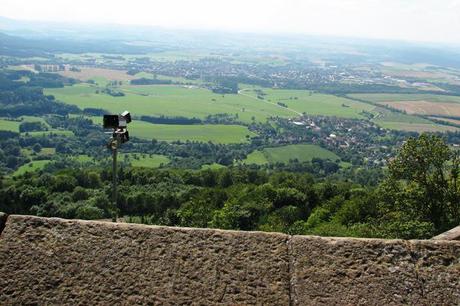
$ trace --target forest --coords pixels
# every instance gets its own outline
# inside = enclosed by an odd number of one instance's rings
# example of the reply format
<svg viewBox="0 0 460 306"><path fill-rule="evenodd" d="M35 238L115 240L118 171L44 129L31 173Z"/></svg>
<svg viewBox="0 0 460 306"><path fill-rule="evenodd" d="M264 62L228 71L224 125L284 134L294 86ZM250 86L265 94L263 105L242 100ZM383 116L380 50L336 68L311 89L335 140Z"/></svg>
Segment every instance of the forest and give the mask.
<svg viewBox="0 0 460 306"><path fill-rule="evenodd" d="M9 213L89 219L109 219L117 215L130 222L176 226L206 227L228 229L274 231L295 234L312 234L317 235L392 238L427 238L446 230L460 222L460 190L458 185L459 165L458 153L449 148L441 137L422 133L421 137L408 139L388 165L388 170L377 184L360 183L356 177L320 177L304 172L297 173L274 169L251 169L247 167L232 167L215 170L154 169L122 167L119 174L120 185L118 201L115 208L111 203L111 172L105 168L95 167L68 167L53 173L43 171L12 178L3 178L0 187L0 210Z"/></svg>

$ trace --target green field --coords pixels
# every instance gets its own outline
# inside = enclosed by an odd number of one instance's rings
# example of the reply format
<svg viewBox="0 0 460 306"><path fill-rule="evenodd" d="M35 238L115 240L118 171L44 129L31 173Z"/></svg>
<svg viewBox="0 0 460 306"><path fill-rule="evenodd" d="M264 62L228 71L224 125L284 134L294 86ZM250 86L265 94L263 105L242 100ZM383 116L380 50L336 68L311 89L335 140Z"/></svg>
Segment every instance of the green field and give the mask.
<svg viewBox="0 0 460 306"><path fill-rule="evenodd" d="M268 164L269 162L266 157L263 151L256 150L256 151L251 152L243 162L245 164L252 164L261 165Z"/></svg>
<svg viewBox="0 0 460 306"><path fill-rule="evenodd" d="M316 145L304 144L297 145L290 145L279 147L270 148L266 148L261 151L255 151L248 155L247 159L242 162L248 164L256 164L260 165L268 163L275 163L279 162L283 163L287 163L291 160L296 159L301 162L310 161L314 158L328 159L335 161L340 159L336 154L328 150L323 148Z"/></svg>
<svg viewBox="0 0 460 306"><path fill-rule="evenodd" d="M272 103L276 103L280 102L285 104L292 110L309 115L315 115L334 116L346 118L350 118L365 119L365 117L360 113L363 111L372 112L375 106L331 95L314 93L310 94L310 91L304 90L294 90L274 89L258 88L265 94L264 101ZM257 97L257 92L251 89L247 89L242 92L255 98Z"/></svg>
<svg viewBox="0 0 460 306"><path fill-rule="evenodd" d="M409 123L401 122L382 121L376 120L375 123L380 126L386 129L398 130L403 131L408 131L421 133L424 132L440 132L455 131L459 131L459 129L453 126L442 125L438 124Z"/></svg>
<svg viewBox="0 0 460 306"><path fill-rule="evenodd" d="M33 161L23 165L16 170L13 174L14 176L19 175L21 175L27 172L32 172L34 171L43 169L50 161L51 160L41 160L37 161Z"/></svg>
<svg viewBox="0 0 460 306"><path fill-rule="evenodd" d="M437 95L431 94L349 94L350 97L359 99L364 100L375 103L397 101L422 101L446 103L460 103L460 97L458 96Z"/></svg>
<svg viewBox="0 0 460 306"><path fill-rule="evenodd" d="M153 124L145 121L133 120L129 125L129 130L130 136L151 140L152 139L156 139L162 141L184 141L188 140L193 141L221 143L223 144L248 142L247 135L251 137L256 136L256 134L248 130L247 127L239 125L180 125L158 124ZM102 124L102 118L98 117L90 117L95 124Z"/></svg>
<svg viewBox="0 0 460 306"><path fill-rule="evenodd" d="M127 109L135 116L145 115L156 116L162 115L204 118L212 114L238 114L240 120L244 122L252 122L252 117L261 122L265 122L266 118L273 116L292 117L293 113L276 105L268 104L250 97L239 95L224 95L214 94L209 90L197 87L157 85L139 86L132 86L128 85L116 88L126 94L122 97L113 97L103 93L96 94L96 90L101 90L96 85L79 84L56 89L46 89L44 93L53 95L59 100L67 103L76 105L81 108L102 108L114 113L123 111Z"/></svg>
<svg viewBox="0 0 460 306"><path fill-rule="evenodd" d="M216 170L224 168L226 168L226 166L216 163L212 163L214 164L206 164L201 167L202 170L208 170L206 169L212 170Z"/></svg>
<svg viewBox="0 0 460 306"><path fill-rule="evenodd" d="M408 115L402 113L389 111L390 110L378 107L379 115L372 120L376 124L386 129L417 132L437 132L456 131L460 130L458 128L451 126L444 125L438 124L424 118L416 116Z"/></svg>
<svg viewBox="0 0 460 306"><path fill-rule="evenodd" d="M137 167L156 168L162 165L167 165L170 161L168 157L161 155L154 154L150 155L149 154L131 153L123 153L121 154L120 155L120 160L123 160L129 162L133 167Z"/></svg>
<svg viewBox="0 0 460 306"><path fill-rule="evenodd" d="M66 130L62 130L52 129L49 125L44 119L45 118L30 116L23 116L19 118L23 121L15 121L4 119L0 119L0 130L4 130L8 131L19 132L19 127L22 122L40 122L44 124L50 130L46 131L38 131L28 132L22 133L22 135L37 136L47 136L51 134L59 135L70 136L74 135L73 132Z"/></svg>
<svg viewBox="0 0 460 306"><path fill-rule="evenodd" d="M0 119L0 130L7 131L19 132L19 125L22 123L19 121L13 121L4 119Z"/></svg>

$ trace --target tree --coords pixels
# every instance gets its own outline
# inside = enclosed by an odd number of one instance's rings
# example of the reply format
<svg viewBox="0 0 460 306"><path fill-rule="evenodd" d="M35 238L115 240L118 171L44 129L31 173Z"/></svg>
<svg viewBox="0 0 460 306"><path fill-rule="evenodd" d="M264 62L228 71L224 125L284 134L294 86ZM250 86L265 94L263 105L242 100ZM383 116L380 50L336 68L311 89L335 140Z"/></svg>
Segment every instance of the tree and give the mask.
<svg viewBox="0 0 460 306"><path fill-rule="evenodd" d="M38 143L37 143L33 145L32 150L37 153L41 152L42 148L42 146Z"/></svg>
<svg viewBox="0 0 460 306"><path fill-rule="evenodd" d="M459 169L458 155L451 150L441 137L433 135L423 134L418 138L411 138L403 145L398 154L389 164L389 176L385 184L392 187L396 191L395 202L398 208L412 216L418 216L421 221L431 221L437 230L441 231L459 223L460 193L457 184Z"/></svg>

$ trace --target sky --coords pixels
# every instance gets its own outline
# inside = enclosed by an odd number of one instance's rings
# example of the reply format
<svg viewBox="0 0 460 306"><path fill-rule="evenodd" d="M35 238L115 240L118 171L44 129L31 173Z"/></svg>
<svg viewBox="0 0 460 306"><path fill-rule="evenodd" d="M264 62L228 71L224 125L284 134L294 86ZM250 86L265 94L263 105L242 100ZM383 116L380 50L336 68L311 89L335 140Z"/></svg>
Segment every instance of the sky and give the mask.
<svg viewBox="0 0 460 306"><path fill-rule="evenodd" d="M246 0L123 0L0 0L0 15L12 19L75 22L80 23L99 23L159 26L169 28L206 29L245 32L280 33L300 33L320 35L358 37L453 43L460 45L460 0Z"/></svg>

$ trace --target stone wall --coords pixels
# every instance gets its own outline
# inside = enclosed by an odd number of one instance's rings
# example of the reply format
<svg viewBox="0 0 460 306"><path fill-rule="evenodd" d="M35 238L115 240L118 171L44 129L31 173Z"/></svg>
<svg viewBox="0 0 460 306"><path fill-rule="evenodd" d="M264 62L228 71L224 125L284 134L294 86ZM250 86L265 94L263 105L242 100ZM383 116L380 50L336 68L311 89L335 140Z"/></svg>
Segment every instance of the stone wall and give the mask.
<svg viewBox="0 0 460 306"><path fill-rule="evenodd" d="M332 305L336 304L351 305L460 305L460 242L326 238L265 233L159 227L128 224L65 220L12 215L7 218L5 230L0 234L0 305L21 304L56 305L69 304L145 304L170 305L189 304L212 305Z"/></svg>

